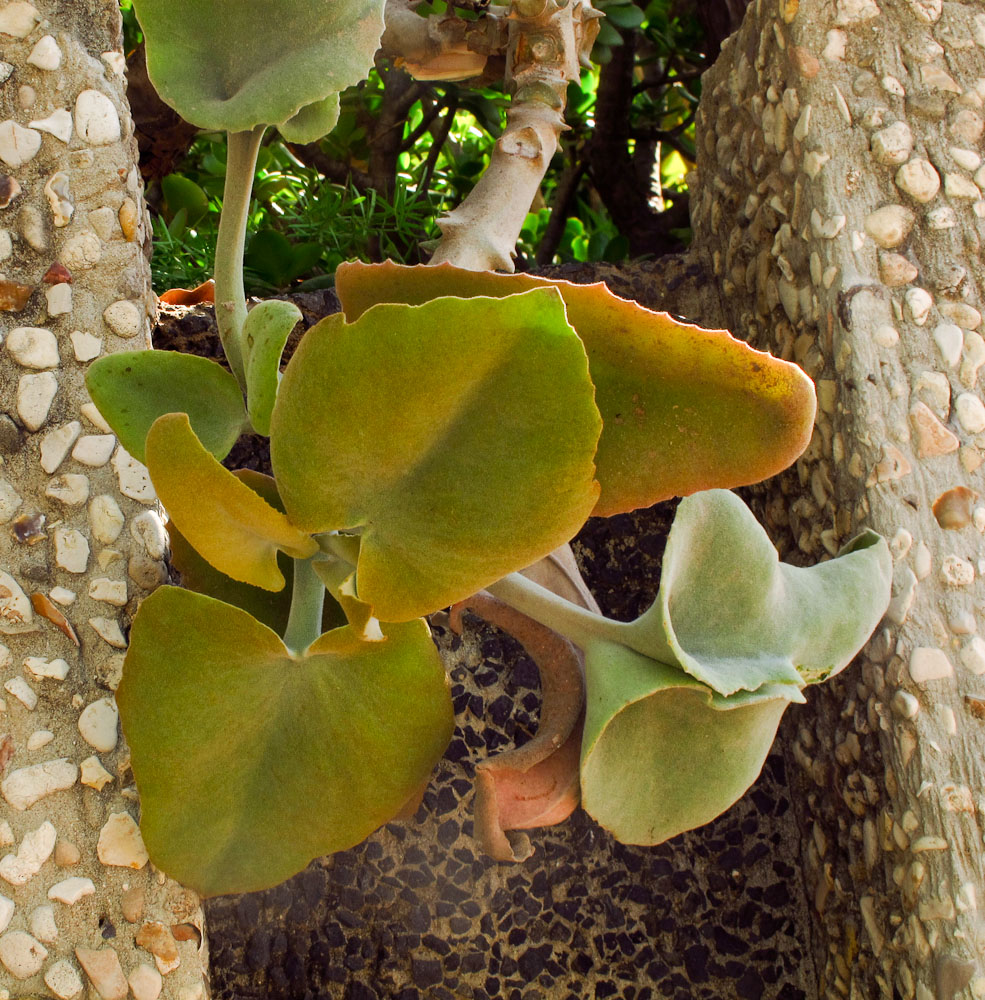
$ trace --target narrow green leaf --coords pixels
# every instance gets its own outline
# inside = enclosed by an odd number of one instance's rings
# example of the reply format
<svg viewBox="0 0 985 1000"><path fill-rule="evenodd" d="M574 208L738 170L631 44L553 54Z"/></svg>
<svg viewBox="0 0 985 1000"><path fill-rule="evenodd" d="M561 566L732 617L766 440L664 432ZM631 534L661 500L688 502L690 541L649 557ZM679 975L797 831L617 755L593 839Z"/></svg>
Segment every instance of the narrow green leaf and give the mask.
<svg viewBox="0 0 985 1000"><path fill-rule="evenodd" d="M161 97L186 120L204 129L238 132L264 124L277 126L296 120L287 128L305 136L328 122L330 104L325 100L363 79L369 71L383 31L383 0L270 0L265 4L233 3L228 0L135 0L134 5L145 38L148 75ZM320 107L302 111L315 103Z"/></svg>
<svg viewBox="0 0 985 1000"><path fill-rule="evenodd" d="M191 545L214 567L235 580L273 591L283 588L285 580L277 565L277 551L282 550L293 557L306 558L318 551L317 543L214 459L196 437L185 414L174 413L159 417L152 426L146 441L146 464L158 496L178 528Z"/></svg>
<svg viewBox="0 0 985 1000"><path fill-rule="evenodd" d="M268 300L258 304L248 313L243 330L247 390L248 412L254 428L260 435L269 436L270 419L280 379L280 363L284 347L291 332L302 317L300 309L289 301Z"/></svg>
<svg viewBox="0 0 985 1000"><path fill-rule="evenodd" d="M361 529L357 593L383 621L404 620L437 610L534 561L573 536L594 506L593 456L600 427L583 347L566 321L560 297L554 289L539 289L506 299L441 299L416 308L381 304L352 325L335 315L309 330L287 368L271 422L271 461L291 521L311 532Z"/></svg>
<svg viewBox="0 0 985 1000"><path fill-rule="evenodd" d="M150 427L158 417L168 413L186 413L195 433L209 452L220 460L226 456L243 431L246 417L241 391L234 376L215 362L208 359L178 352L144 351L114 353L96 360L86 372L86 384L92 399L127 451L141 462L145 462L145 440Z"/></svg>
<svg viewBox="0 0 985 1000"><path fill-rule="evenodd" d="M603 285L578 285L531 276L466 271L447 264L411 268L389 262L380 265L342 264L337 271L336 286L347 320L352 321L380 299L417 304L441 296L508 296L533 287L556 287L566 302L568 319L583 340L604 426L596 458L602 493L594 513L603 517L705 489L746 485L774 475L792 463L810 441L815 409L814 386L799 367L754 350L724 331L707 331L616 297Z"/></svg>
<svg viewBox="0 0 985 1000"><path fill-rule="evenodd" d="M426 779L450 740L454 721L444 672L424 621L386 626L382 641L363 642L347 627L322 635L303 656L292 656L278 637L244 612L213 599L165 586L144 601L136 617L117 699L141 799L141 832L153 863L178 881L206 895L263 889L283 881L316 857L353 846L394 816Z"/></svg>

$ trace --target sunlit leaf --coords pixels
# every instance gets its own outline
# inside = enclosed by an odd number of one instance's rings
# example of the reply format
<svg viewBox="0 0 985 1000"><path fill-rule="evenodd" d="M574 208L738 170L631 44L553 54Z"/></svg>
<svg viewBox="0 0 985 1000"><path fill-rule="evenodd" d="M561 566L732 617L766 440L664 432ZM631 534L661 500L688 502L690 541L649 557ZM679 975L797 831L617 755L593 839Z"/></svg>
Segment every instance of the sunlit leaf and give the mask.
<svg viewBox="0 0 985 1000"><path fill-rule="evenodd" d="M277 553L279 549L294 557L307 558L317 551L317 543L214 459L196 437L185 414L168 414L155 421L147 437L146 463L157 494L177 527L187 540L212 566L238 581L274 591L282 589L285 580L277 565Z"/></svg>
<svg viewBox="0 0 985 1000"><path fill-rule="evenodd" d="M323 100L306 105L293 117L279 126L279 132L290 142L304 144L314 142L328 134L338 122L340 111L340 102L338 93L333 93Z"/></svg>
<svg viewBox="0 0 985 1000"><path fill-rule="evenodd" d="M583 348L565 319L560 295L549 288L505 299L439 300L417 308L381 304L352 325L333 315L308 331L286 370L271 422L271 460L290 520L311 532L360 529L361 541L357 571L357 592L381 620L405 620L440 608L541 557L574 535L594 505L593 456L600 427Z"/></svg>
<svg viewBox="0 0 985 1000"><path fill-rule="evenodd" d="M142 350L133 352L119 352L97 359L86 372L86 384L91 397L125 449L141 462L145 461L145 439L154 421L165 413L187 413L195 433L209 452L220 460L226 456L244 429L246 416L241 391L234 376L212 360L179 352Z"/></svg>
<svg viewBox="0 0 985 1000"><path fill-rule="evenodd" d="M578 285L531 276L466 271L447 264L410 268L388 262L380 265L342 264L335 281L346 317L352 321L380 299L416 304L441 296L505 296L534 287L555 286L566 301L568 319L584 342L604 424L596 462L602 492L594 513L606 516L705 489L743 485L762 480L786 468L805 449L812 432L815 402L812 383L798 367L754 350L723 331L706 331L616 297L603 285Z"/></svg>
<svg viewBox="0 0 985 1000"><path fill-rule="evenodd" d="M328 122L331 109L330 97L363 79L369 71L383 31L382 0L275 0L262 4L230 4L229 0L135 0L134 5L145 37L148 75L161 97L188 122L210 130L247 131L260 124L279 125L293 121L287 128L298 136L308 135ZM299 113L313 103L317 108Z"/></svg>
<svg viewBox="0 0 985 1000"><path fill-rule="evenodd" d="M268 300L258 304L248 313L243 329L248 411L254 429L260 434L269 436L269 424L280 378L280 362L284 347L291 332L302 317L300 309L290 301Z"/></svg>
<svg viewBox="0 0 985 1000"><path fill-rule="evenodd" d="M352 846L393 817L428 777L450 739L454 722L444 672L424 621L387 626L382 641L363 642L347 627L324 634L301 656L292 656L277 635L235 607L186 591L164 586L144 601L135 620L117 699L141 799L141 832L153 863L178 881L207 895L258 890L282 882L314 858Z"/></svg>

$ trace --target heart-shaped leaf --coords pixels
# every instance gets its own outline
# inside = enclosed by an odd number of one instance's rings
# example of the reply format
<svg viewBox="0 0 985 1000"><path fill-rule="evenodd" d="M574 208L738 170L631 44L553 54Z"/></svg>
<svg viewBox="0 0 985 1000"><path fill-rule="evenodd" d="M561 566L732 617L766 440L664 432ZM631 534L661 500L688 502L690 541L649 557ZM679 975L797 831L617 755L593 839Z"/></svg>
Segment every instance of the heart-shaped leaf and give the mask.
<svg viewBox="0 0 985 1000"><path fill-rule="evenodd" d="M417 304L441 296L506 296L534 287L556 287L566 302L568 319L583 339L604 425L596 460L602 491L594 514L607 516L709 488L744 485L767 478L790 465L805 448L811 436L815 407L813 384L797 366L754 350L724 331L702 330L613 295L603 284L581 285L531 276L468 271L445 264L413 268L388 262L378 265L342 264L336 274L336 287L346 316L351 322L379 300Z"/></svg>
<svg viewBox="0 0 985 1000"><path fill-rule="evenodd" d="M316 857L353 846L394 815L426 779L450 740L454 722L445 675L424 621L387 626L382 641L364 642L347 627L323 635L301 656L293 656L275 634L238 609L191 592L163 586L143 602L136 617L117 699L141 799L141 832L153 863L174 878L206 895L263 889L283 881Z"/></svg>
<svg viewBox="0 0 985 1000"><path fill-rule="evenodd" d="M116 352L96 360L86 372L86 384L93 401L126 450L140 462L145 463L145 440L153 422L165 413L187 413L195 433L209 452L220 460L226 456L244 429L246 416L241 391L234 376L215 362L204 358L175 351Z"/></svg>
<svg viewBox="0 0 985 1000"><path fill-rule="evenodd" d="M277 553L278 566L286 581L286 586L277 593L234 580L217 570L191 546L171 520L167 525L171 550L171 562L181 575L181 583L183 587L227 603L245 611L279 635L283 635L287 626L292 598L293 560L281 551ZM233 470L233 474L278 510L282 510L273 478L251 470ZM333 598L325 600L322 624L323 631L346 624L346 617L339 605Z"/></svg>
<svg viewBox="0 0 985 1000"><path fill-rule="evenodd" d="M146 463L157 494L179 530L193 547L214 567L235 580L276 592L284 587L285 579L277 565L277 551L282 550L295 558L308 558L318 550L317 543L214 459L197 438L185 414L173 413L158 418L151 427L146 444Z"/></svg>
<svg viewBox="0 0 985 1000"><path fill-rule="evenodd" d="M588 703L581 762L582 805L591 816L623 843L652 845L711 821L739 799L757 777L771 746L783 712L799 689L792 685L774 685L752 695L743 691L727 700L673 666L654 661L618 644L603 641L586 646Z"/></svg>
<svg viewBox="0 0 985 1000"><path fill-rule="evenodd" d="M684 671L725 697L739 690L753 691L772 683L800 685L824 680L848 664L871 634L889 604L893 564L884 538L868 530L845 547L836 559L807 568L780 563L777 552L752 513L738 497L727 491L714 489L687 498L679 505L664 553L658 597L650 609L624 629L622 642L640 653L666 661L667 649Z"/></svg>
<svg viewBox="0 0 985 1000"><path fill-rule="evenodd" d="M243 340L246 346L245 357L248 409L250 419L256 432L268 437L271 415L280 379L280 362L284 347L291 332L302 317L300 309L290 301L268 300L258 304L248 313L243 329Z"/></svg>
<svg viewBox="0 0 985 1000"><path fill-rule="evenodd" d="M363 79L369 71L383 31L383 0L270 0L265 4L232 3L228 0L135 0L134 5L145 38L148 76L161 97L187 121L204 129L238 132L251 130L256 126L289 123L288 130L304 137L330 121L331 104L326 99ZM301 110L314 103L320 106L300 116Z"/></svg>
<svg viewBox="0 0 985 1000"><path fill-rule="evenodd" d="M592 461L600 426L583 347L566 320L560 295L548 288L502 299L440 299L419 307L381 304L352 325L333 315L309 330L287 368L271 421L271 459L290 520L307 531L360 530L361 540L357 569L357 594L382 621L407 620L453 603L517 568L526 566L572 537L590 513L597 495Z"/></svg>

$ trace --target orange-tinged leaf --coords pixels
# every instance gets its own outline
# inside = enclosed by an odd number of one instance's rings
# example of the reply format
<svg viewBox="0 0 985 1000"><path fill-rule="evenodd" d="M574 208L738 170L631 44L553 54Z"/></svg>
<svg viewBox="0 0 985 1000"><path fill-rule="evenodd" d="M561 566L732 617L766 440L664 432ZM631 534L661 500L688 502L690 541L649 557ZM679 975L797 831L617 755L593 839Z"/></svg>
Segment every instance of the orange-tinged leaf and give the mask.
<svg viewBox="0 0 985 1000"><path fill-rule="evenodd" d="M294 557L307 558L317 552L317 543L219 463L203 446L192 430L187 415L174 413L157 418L147 436L146 449L147 466L157 494L186 540L213 566L235 580L273 591L281 590L286 582L277 565L277 553L279 549Z"/></svg>
<svg viewBox="0 0 985 1000"><path fill-rule="evenodd" d="M603 284L580 285L533 276L468 271L446 264L413 268L388 262L378 265L342 264L336 274L336 288L350 323L378 301L418 304L439 297L509 296L535 287L556 286L564 299L569 320L584 343L604 425L595 462L602 489L594 514L607 516L706 489L744 485L765 479L792 464L810 440L815 410L813 383L797 366L754 350L725 331L705 330L614 296Z"/></svg>

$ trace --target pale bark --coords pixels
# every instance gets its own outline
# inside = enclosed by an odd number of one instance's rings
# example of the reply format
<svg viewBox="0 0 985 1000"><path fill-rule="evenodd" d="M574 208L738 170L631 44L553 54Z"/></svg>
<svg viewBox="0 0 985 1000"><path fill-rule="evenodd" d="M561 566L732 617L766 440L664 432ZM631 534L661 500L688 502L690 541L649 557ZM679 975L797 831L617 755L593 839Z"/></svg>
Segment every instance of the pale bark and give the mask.
<svg viewBox="0 0 985 1000"><path fill-rule="evenodd" d="M857 669L812 695L810 711L792 719L791 765L800 775L805 874L814 900L813 928L819 996L945 1000L985 997L982 830L985 825L985 646L977 635L985 590L983 571L985 413L976 374L985 357L980 327L985 172L979 172L985 89L985 21L980 5L916 0L781 0L780 6L758 0L705 80L698 124L700 156L691 200L696 250L716 274L724 319L736 333L802 364L817 383L820 404L814 441L794 469L767 484L761 495L766 520L786 557L811 562L833 553L864 525L889 537L896 562L894 603ZM950 514L932 505L949 490Z"/></svg>
<svg viewBox="0 0 985 1000"><path fill-rule="evenodd" d="M0 92L3 136L15 135L18 156L9 140L2 148L0 172L16 179L21 191L1 215L4 277L32 290L24 308L3 314L0 366L0 566L5 574L0 599L1 769L0 846L0 990L13 995L81 995L124 996L128 976L134 996L151 996L163 971L163 997L193 1000L206 995L199 900L148 864L134 824L139 808L126 746L118 734L113 701L129 624L140 597L166 577L164 529L143 470L129 462L87 399L83 376L97 354L149 346L149 316L153 308L144 245L149 240L124 84L118 5L114 0L37 0L0 7L3 57L13 67ZM56 262L69 272L72 284L47 284L43 278ZM16 948L34 952L17 964ZM16 333L25 326L48 333Z"/></svg>

